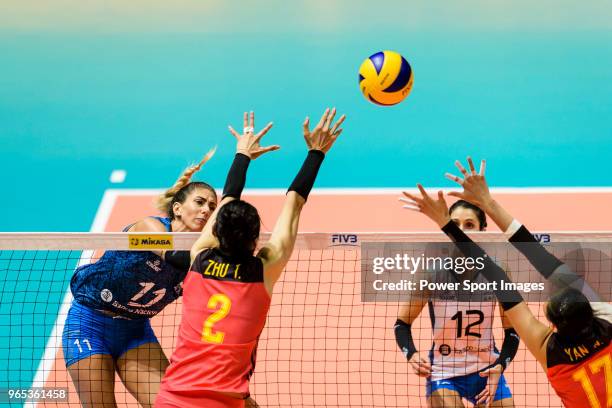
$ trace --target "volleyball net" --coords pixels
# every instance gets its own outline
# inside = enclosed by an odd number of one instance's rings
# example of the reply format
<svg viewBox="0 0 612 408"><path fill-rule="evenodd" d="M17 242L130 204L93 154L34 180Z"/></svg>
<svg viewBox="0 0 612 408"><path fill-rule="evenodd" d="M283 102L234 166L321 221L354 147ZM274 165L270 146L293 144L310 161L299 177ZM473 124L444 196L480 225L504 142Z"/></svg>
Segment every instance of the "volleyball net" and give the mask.
<svg viewBox="0 0 612 408"><path fill-rule="evenodd" d="M390 253L400 252L421 258L434 243L448 243L448 237L437 233L412 233L318 234L299 234L293 255L274 291L268 318L259 342L256 369L251 381L251 395L261 407L387 407L426 406L425 379L414 374L396 344L393 328L406 291L375 289L392 278L374 270L375 258L391 259ZM50 234L2 233L0 237L0 367L0 405L29 406L81 406L65 366L62 348L62 329L72 298L69 291L69 282L77 266L95 262L105 250L131 251L155 248L161 241L151 234L106 233L54 233ZM548 249L589 281L606 302L612 296L612 233L558 233L538 236ZM541 367L521 343L518 353L505 373L516 406L560 407L561 403L554 393ZM497 262L512 271L519 271L536 283L539 274L519 252L511 250L501 234L475 233L476 241L486 242ZM167 356L173 352L181 316L180 298L152 319L152 326ZM426 355L432 347L431 317L425 307L411 327L417 350ZM164 234L162 248L189 249L198 234ZM119 406L139 406L117 378L115 395ZM465 316L457 332L473 333L479 329L476 316ZM545 321L542 303L545 299L525 297L532 311L540 320ZM503 326L497 311L492 324L497 347L503 342ZM397 271L398 265L388 261L388 269Z"/></svg>

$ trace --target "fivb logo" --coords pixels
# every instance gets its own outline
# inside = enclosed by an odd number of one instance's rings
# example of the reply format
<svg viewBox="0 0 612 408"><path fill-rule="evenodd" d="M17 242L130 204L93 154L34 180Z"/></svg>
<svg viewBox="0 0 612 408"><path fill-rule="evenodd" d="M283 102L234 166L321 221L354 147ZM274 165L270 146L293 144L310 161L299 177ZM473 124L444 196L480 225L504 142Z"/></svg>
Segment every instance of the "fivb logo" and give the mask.
<svg viewBox="0 0 612 408"><path fill-rule="evenodd" d="M355 234L346 234L336 233L331 235L331 242L330 246L358 246L359 244L358 236Z"/></svg>
<svg viewBox="0 0 612 408"><path fill-rule="evenodd" d="M551 238L550 234L542 233L535 233L537 234L533 234L534 239L540 243L542 244L546 244L551 242Z"/></svg>

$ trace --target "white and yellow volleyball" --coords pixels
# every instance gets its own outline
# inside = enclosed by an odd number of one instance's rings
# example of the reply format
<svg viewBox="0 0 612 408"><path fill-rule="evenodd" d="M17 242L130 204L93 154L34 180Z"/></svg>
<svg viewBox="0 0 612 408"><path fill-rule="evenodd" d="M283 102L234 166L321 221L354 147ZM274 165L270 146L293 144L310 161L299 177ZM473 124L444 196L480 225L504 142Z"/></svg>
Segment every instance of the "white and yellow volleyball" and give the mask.
<svg viewBox="0 0 612 408"><path fill-rule="evenodd" d="M376 104L387 106L398 104L408 96L412 88L413 82L413 75L411 67L407 60L398 53L393 51L385 50L372 55L361 64L359 71L359 82L361 90L366 99Z"/></svg>

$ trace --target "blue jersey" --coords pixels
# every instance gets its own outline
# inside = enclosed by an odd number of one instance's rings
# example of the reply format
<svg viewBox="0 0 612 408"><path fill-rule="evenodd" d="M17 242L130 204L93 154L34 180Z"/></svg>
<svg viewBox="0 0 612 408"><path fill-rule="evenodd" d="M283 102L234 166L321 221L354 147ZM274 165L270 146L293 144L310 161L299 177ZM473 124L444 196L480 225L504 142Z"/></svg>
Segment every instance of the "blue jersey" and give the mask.
<svg viewBox="0 0 612 408"><path fill-rule="evenodd" d="M181 270L164 261L161 257L149 251L106 251L97 262L79 267L71 279L71 291L76 301L93 309L108 311L121 316L132 319L152 317L157 314L166 306L178 298L182 293L182 283L188 270ZM165 225L168 231L171 231L170 219L155 217Z"/></svg>

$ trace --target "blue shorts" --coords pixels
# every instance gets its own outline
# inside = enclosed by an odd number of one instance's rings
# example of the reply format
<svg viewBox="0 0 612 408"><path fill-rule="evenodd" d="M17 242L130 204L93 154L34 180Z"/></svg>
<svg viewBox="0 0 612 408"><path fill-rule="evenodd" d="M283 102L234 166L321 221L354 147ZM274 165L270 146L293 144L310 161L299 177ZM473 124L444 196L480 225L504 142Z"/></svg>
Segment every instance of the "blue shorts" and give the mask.
<svg viewBox="0 0 612 408"><path fill-rule="evenodd" d="M461 397L466 399L476 405L476 397L486 386L488 377L481 377L477 371L476 373L454 377L442 380L432 381L428 378L426 384L426 394L429 398L433 392L440 389L448 389L456 391ZM496 401L512 397L512 394L503 374L500 378L496 392L493 401Z"/></svg>
<svg viewBox="0 0 612 408"><path fill-rule="evenodd" d="M129 320L107 316L100 312L73 301L65 322L62 339L64 358L67 367L81 360L97 354L111 355L115 361L126 352L143 344L152 342L159 343L151 327L149 319Z"/></svg>

